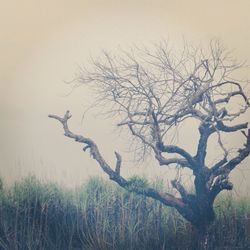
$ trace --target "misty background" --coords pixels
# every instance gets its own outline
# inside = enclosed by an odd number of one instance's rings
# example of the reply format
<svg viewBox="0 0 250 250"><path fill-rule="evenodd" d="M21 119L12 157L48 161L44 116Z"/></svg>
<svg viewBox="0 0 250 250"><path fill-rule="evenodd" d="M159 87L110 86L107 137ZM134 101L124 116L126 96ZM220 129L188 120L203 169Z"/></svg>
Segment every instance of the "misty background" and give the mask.
<svg viewBox="0 0 250 250"><path fill-rule="evenodd" d="M69 122L72 131L82 134L93 139L98 145L105 158L114 165L115 159L114 154L115 150L121 153L124 160L122 170L122 175L143 174L148 177L159 176L171 180L175 171L164 167L160 167L150 160L143 164L137 164L133 162L133 155L128 150L130 142L125 142L127 138L126 133L122 133L116 128L114 120L104 119L98 114L98 110L91 110L83 116L84 112L93 102L93 93L86 88L81 87L72 91L71 86L65 82L72 80L79 71L79 67L88 64L90 56L94 57L101 54L102 49L116 50L120 47L124 49L139 45L150 46L167 38L176 47L181 46L184 37L191 44L205 44L210 40L215 38L220 40L225 47L232 50L232 55L240 61L246 61L250 64L250 1L246 0L197 1L199 0L181 1L160 0L152 1L143 0L131 1L89 1L85 0L59 1L15 0L1 3L0 18L0 49L1 53L0 61L0 175L8 184L32 173L45 180L51 180L70 187L80 185L90 176L95 175L104 176L96 162L90 158L88 153L83 153L81 145L63 136L63 131L60 124L48 118L49 113L63 115L66 110L70 110L73 116ZM240 168L234 171L232 178L236 188L235 192L240 195L246 195L250 186L250 158L242 163ZM244 138L236 134L229 143L242 143ZM186 144L196 142L190 128ZM250 77L250 72L246 71L242 72L242 77Z"/></svg>

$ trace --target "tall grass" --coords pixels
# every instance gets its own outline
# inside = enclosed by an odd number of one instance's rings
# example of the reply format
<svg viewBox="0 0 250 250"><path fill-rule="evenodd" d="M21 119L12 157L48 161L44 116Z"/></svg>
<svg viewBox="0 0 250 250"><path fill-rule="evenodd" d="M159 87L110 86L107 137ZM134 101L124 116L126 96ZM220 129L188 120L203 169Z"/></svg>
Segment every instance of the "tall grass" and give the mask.
<svg viewBox="0 0 250 250"><path fill-rule="evenodd" d="M52 183L42 183L32 176L16 184L11 188L7 190L1 185L0 190L0 249L11 250L27 249L32 250L95 249L99 250L122 249L196 249L196 234L190 225L174 210L163 206L154 200L132 194L111 183L98 178L92 178L84 185L76 190L66 190ZM250 201L237 201L229 197L222 197L215 202L217 219L211 229L210 249L250 249Z"/></svg>

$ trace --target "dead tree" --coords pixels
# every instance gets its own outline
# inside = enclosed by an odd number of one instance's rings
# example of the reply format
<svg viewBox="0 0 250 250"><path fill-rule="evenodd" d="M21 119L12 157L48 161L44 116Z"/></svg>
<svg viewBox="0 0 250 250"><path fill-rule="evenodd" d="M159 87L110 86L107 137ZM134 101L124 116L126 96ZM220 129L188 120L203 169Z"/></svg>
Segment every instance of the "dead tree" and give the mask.
<svg viewBox="0 0 250 250"><path fill-rule="evenodd" d="M118 56L113 56L105 51L102 58L93 61L93 70L82 69L77 84L93 84L98 94L98 101L110 104L109 111L118 116L120 120L118 126L125 126L133 137L137 138L147 152L152 153L161 166L174 165L178 168L187 168L191 170L194 177L194 193L190 193L180 180L172 180L172 187L178 191L179 195L175 196L169 193L160 192L149 186L141 187L134 185L120 175L121 157L116 151L115 155L117 160L116 166L112 167L104 159L94 141L81 135L71 132L67 125L71 116L68 110L63 118L55 115L48 115L62 123L65 135L84 145L84 150L89 149L92 156L108 176L122 187L136 193L141 194L159 201L163 204L177 209L180 214L202 232L206 232L207 228L215 219L213 204L216 197L222 190L232 190L233 185L229 180L229 174L250 154L250 132L247 122L239 123L239 117L246 113L250 105L244 85L245 81L235 79L235 72L243 66L231 58L229 53L220 46L218 42L211 42L206 50L185 46L181 53L175 53L168 49L167 44L161 44L153 49L136 49L130 52L123 52ZM195 119L198 123L197 129L199 133L196 153L192 154L179 145L170 143L169 137L173 129L179 129L183 123L187 124ZM221 159L208 166L207 161L208 139L213 136L217 137L217 146L222 149ZM224 138L228 137L230 133L238 133L244 143L236 152L232 153L224 142Z"/></svg>

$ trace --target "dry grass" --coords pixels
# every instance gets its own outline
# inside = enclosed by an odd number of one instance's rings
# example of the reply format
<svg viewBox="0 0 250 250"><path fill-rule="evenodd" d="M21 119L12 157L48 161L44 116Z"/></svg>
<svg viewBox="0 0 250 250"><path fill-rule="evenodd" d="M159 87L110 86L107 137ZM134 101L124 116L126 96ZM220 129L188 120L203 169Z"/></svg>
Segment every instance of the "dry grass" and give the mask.
<svg viewBox="0 0 250 250"><path fill-rule="evenodd" d="M191 226L176 211L166 207L151 199L129 193L114 185L101 179L92 178L83 186L76 190L66 190L52 183L42 183L32 176L16 184L9 190L0 187L0 249L10 250L25 249L33 250L94 249L106 250L117 249L196 249L196 235ZM250 249L250 201L236 201L228 197L222 197L215 202L217 219L211 229L210 242L211 249Z"/></svg>

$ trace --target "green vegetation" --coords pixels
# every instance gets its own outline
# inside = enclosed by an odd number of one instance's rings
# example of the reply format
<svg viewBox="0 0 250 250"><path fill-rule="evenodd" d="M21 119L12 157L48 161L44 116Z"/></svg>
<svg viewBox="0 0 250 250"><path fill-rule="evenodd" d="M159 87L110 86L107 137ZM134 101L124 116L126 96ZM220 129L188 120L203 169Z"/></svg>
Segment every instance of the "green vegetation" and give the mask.
<svg viewBox="0 0 250 250"><path fill-rule="evenodd" d="M128 179L128 184L126 188L128 191L132 191L136 189L138 193L143 193L146 188L148 188L148 181L144 178L142 178L138 176L133 176Z"/></svg>
<svg viewBox="0 0 250 250"><path fill-rule="evenodd" d="M98 178L92 178L84 185L76 190L67 190L50 183L42 183L32 176L17 183L10 189L0 188L0 249L12 250L23 249L37 250L42 249L46 250L83 249L103 250L118 249L146 249L150 250L165 249L196 249L196 233L189 224L174 210L163 206L154 200L125 191L117 186ZM213 249L250 249L250 201L235 200L227 196L223 196L216 200L215 209L218 218L212 226L209 245ZM139 185L142 189L148 186L142 179L131 177L131 185Z"/></svg>

